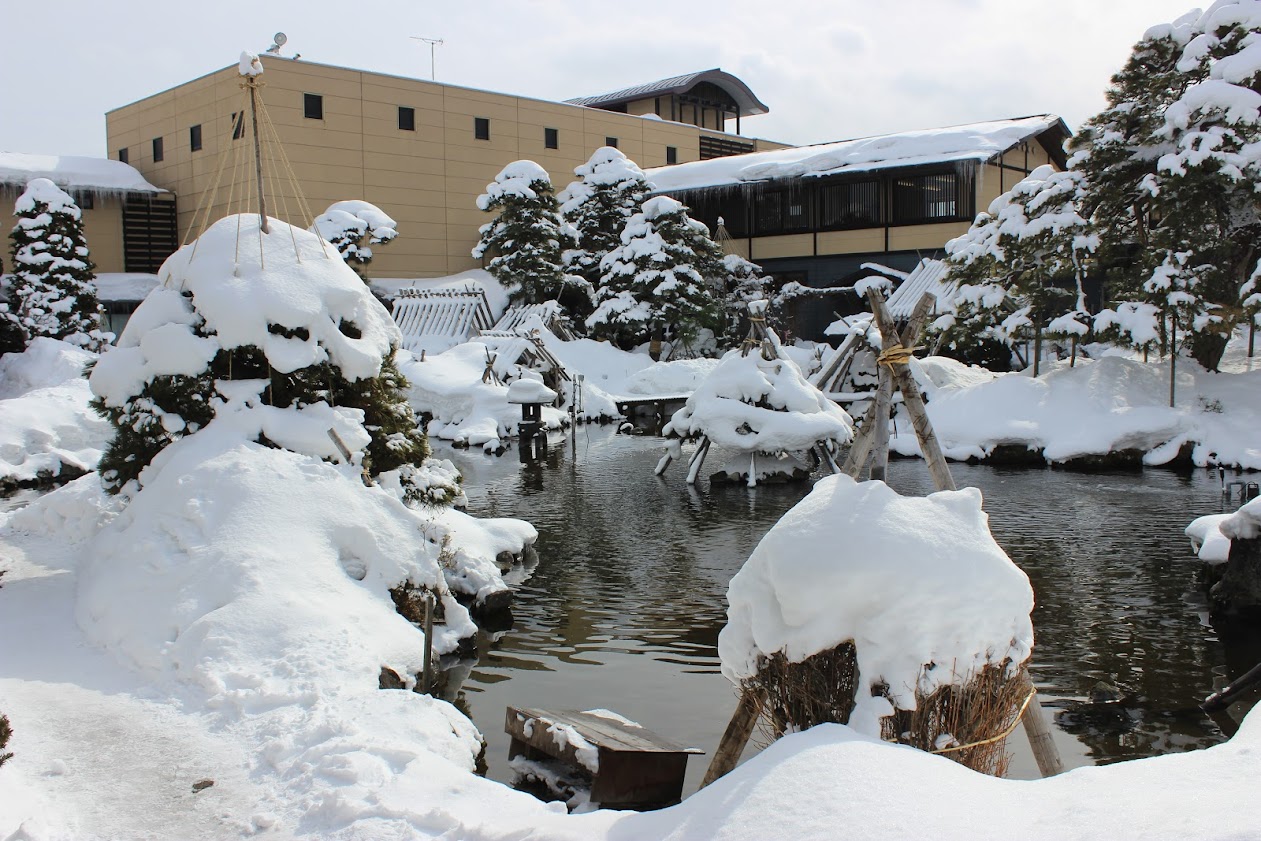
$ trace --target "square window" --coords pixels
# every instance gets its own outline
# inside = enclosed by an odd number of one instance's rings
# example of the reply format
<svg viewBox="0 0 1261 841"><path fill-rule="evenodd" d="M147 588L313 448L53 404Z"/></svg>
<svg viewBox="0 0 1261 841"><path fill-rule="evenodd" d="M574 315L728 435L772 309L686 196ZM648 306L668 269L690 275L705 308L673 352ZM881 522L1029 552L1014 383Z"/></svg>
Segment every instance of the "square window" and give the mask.
<svg viewBox="0 0 1261 841"><path fill-rule="evenodd" d="M558 134L558 129L552 128L545 128L545 148L550 149L559 149Z"/></svg>
<svg viewBox="0 0 1261 841"><path fill-rule="evenodd" d="M304 93L304 116L309 119L324 120L323 105L323 99L322 95L308 93Z"/></svg>
<svg viewBox="0 0 1261 841"><path fill-rule="evenodd" d="M152 144L153 162L159 162L163 161L164 157L163 138L157 137L152 140Z"/></svg>
<svg viewBox="0 0 1261 841"><path fill-rule="evenodd" d="M406 131L415 131L415 109L411 107L399 106L398 111L398 129Z"/></svg>
<svg viewBox="0 0 1261 841"><path fill-rule="evenodd" d="M243 124L244 111L240 112L233 112L231 118L233 127L232 130L232 140L241 139L244 135L244 122Z"/></svg>
<svg viewBox="0 0 1261 841"><path fill-rule="evenodd" d="M677 164L678 160L677 147L667 146L666 149L666 165L672 165Z"/></svg>
<svg viewBox="0 0 1261 841"><path fill-rule="evenodd" d="M94 195L89 192L83 192L74 197L78 206L82 210L89 210L94 209Z"/></svg>
<svg viewBox="0 0 1261 841"><path fill-rule="evenodd" d="M127 163L129 162L129 152L128 148L124 147L118 150L118 159L120 162Z"/></svg>
<svg viewBox="0 0 1261 841"><path fill-rule="evenodd" d="M609 147L616 148L618 147L618 138L614 137L606 137L605 141L605 145Z"/></svg>
<svg viewBox="0 0 1261 841"><path fill-rule="evenodd" d="M202 149L202 126L198 124L190 127L189 131L190 147L190 151L198 151Z"/></svg>
<svg viewBox="0 0 1261 841"><path fill-rule="evenodd" d="M474 117L474 131L475 139L482 140L490 140L490 122L488 118Z"/></svg>

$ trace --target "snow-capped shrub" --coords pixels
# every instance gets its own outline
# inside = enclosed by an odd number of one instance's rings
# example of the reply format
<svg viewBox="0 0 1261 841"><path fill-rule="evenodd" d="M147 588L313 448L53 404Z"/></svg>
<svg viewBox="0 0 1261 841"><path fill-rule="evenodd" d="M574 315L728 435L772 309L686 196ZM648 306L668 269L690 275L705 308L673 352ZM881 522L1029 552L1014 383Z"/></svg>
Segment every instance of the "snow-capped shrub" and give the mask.
<svg viewBox="0 0 1261 841"><path fill-rule="evenodd" d="M144 482L142 471L169 443L204 428L226 402L240 401L263 410L260 442L321 457L345 460L345 447L370 475L394 472L405 499L414 502L451 501L460 491L453 483L441 494L434 483L410 484L430 452L404 394L406 383L392 359L401 338L392 319L357 276L313 234L270 219L270 233L261 232L256 215L226 217L168 259L161 269L162 284L136 310L114 351L100 358L90 377L97 410L110 420L117 432L99 465L104 483L114 493L132 482ZM251 247L237 249L238 236Z"/></svg>
<svg viewBox="0 0 1261 841"><path fill-rule="evenodd" d="M397 223L379 208L368 202L359 200L338 201L329 206L324 213L315 219L311 230L333 244L346 262L362 277L366 268L373 258L373 250L371 246L390 242L398 236Z"/></svg>
<svg viewBox="0 0 1261 841"><path fill-rule="evenodd" d="M101 330L99 305L96 293L94 268L83 231L81 210L70 196L47 178L32 179L15 204L16 224L11 233L12 270L14 277L9 315L27 338L44 337L59 339L93 350L101 350L113 337Z"/></svg>

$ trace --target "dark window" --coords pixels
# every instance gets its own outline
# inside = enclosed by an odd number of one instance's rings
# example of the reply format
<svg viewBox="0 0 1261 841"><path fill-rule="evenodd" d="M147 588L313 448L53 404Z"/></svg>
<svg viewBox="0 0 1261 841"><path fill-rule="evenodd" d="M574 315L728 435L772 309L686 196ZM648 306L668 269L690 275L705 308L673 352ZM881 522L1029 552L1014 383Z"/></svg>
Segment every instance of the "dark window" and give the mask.
<svg viewBox="0 0 1261 841"><path fill-rule="evenodd" d="M748 211L748 202L742 189L716 191L703 191L675 197L684 201L690 208L689 215L707 225L712 233L716 233L719 219L723 219L723 225L732 237L742 237L748 235L747 215Z"/></svg>
<svg viewBox="0 0 1261 841"><path fill-rule="evenodd" d="M550 149L559 149L558 130L554 128L545 128L544 132L545 136L545 148Z"/></svg>
<svg viewBox="0 0 1261 841"><path fill-rule="evenodd" d="M202 149L202 126L198 124L189 127L190 151L198 151Z"/></svg>
<svg viewBox="0 0 1261 841"><path fill-rule="evenodd" d="M960 217L958 178L954 172L927 175L896 177L892 180L892 220L895 225L941 219L952 219Z"/></svg>
<svg viewBox="0 0 1261 841"><path fill-rule="evenodd" d="M882 219L880 196L880 184L877 180L851 183L821 185L819 189L819 224L821 228L854 228L880 226Z"/></svg>
<svg viewBox="0 0 1261 841"><path fill-rule="evenodd" d="M618 146L618 138L614 137L606 137L605 141L605 145L610 147L617 148Z"/></svg>
<svg viewBox="0 0 1261 841"><path fill-rule="evenodd" d="M232 121L232 140L241 139L244 135L244 111L239 112L233 112L231 119Z"/></svg>
<svg viewBox="0 0 1261 841"><path fill-rule="evenodd" d="M90 210L94 208L94 194L87 192L79 193L74 196L77 205L83 210Z"/></svg>
<svg viewBox="0 0 1261 841"><path fill-rule="evenodd" d="M474 117L474 135L476 140L490 140L490 122L488 118Z"/></svg>
<svg viewBox="0 0 1261 841"><path fill-rule="evenodd" d="M118 150L118 159L120 162L127 163L129 162L129 152L128 148L124 147Z"/></svg>
<svg viewBox="0 0 1261 841"><path fill-rule="evenodd" d="M670 165L677 164L678 153L677 147L670 146L666 146L666 164Z"/></svg>
<svg viewBox="0 0 1261 841"><path fill-rule="evenodd" d="M756 233L760 235L808 230L811 224L810 201L810 193L804 189L791 189L764 192L756 198Z"/></svg>
<svg viewBox="0 0 1261 841"><path fill-rule="evenodd" d="M415 131L415 109L411 107L401 106L398 109L398 129L408 131Z"/></svg>
<svg viewBox="0 0 1261 841"><path fill-rule="evenodd" d="M719 157L749 153L754 151L754 145L751 143L733 140L729 138L722 138L706 136L700 136L699 141L699 160L707 160ZM681 123L687 121L680 118Z"/></svg>
<svg viewBox="0 0 1261 841"><path fill-rule="evenodd" d="M304 116L309 119L324 120L322 95L308 93L304 93Z"/></svg>
<svg viewBox="0 0 1261 841"><path fill-rule="evenodd" d="M153 162L160 162L164 160L163 138L159 137L152 140Z"/></svg>

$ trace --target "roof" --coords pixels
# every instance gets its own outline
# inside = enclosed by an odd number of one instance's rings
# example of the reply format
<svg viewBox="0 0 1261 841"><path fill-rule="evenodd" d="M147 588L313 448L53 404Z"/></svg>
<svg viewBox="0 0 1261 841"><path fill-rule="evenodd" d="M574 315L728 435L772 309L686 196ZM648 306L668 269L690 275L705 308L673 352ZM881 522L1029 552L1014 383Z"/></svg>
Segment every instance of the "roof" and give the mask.
<svg viewBox="0 0 1261 841"><path fill-rule="evenodd" d="M768 107L759 100L745 83L730 73L715 68L708 70L695 72L635 86L609 93L566 100L567 104L603 108L652 97L686 93L700 83L708 82L721 88L736 101L741 117L768 113Z"/></svg>
<svg viewBox="0 0 1261 841"><path fill-rule="evenodd" d="M985 161L1032 138L1037 138L1060 165L1064 164L1063 141L1072 134L1060 117L1050 114L932 129L911 131L808 146L765 151L649 169L646 173L659 192L670 193L683 190L744 184L791 178L818 177L968 160Z"/></svg>
<svg viewBox="0 0 1261 841"><path fill-rule="evenodd" d="M0 185L23 187L33 178L48 178L63 190L118 194L129 193L163 193L167 191L148 183L138 170L125 163L108 159L76 156L39 155L8 152L0 152Z"/></svg>
<svg viewBox="0 0 1261 841"><path fill-rule="evenodd" d="M922 296L926 293L931 293L938 299L933 311L940 312L951 297L957 284L953 282L943 282L949 266L944 261L926 258L922 260L898 287L888 299L887 306L892 318L899 321L908 320Z"/></svg>

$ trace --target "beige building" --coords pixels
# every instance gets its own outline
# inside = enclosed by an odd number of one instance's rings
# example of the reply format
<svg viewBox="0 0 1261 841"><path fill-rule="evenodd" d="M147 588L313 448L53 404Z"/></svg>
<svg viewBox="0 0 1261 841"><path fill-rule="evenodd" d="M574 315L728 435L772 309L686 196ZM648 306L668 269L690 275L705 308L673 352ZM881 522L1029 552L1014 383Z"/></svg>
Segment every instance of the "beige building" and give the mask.
<svg viewBox="0 0 1261 841"><path fill-rule="evenodd" d="M316 216L335 200L362 199L377 205L397 221L400 237L377 251L371 270L378 277L427 277L453 274L480 265L469 254L488 216L475 208L475 199L506 163L525 158L546 168L558 190L574 179L573 170L601 146L614 145L644 167L785 146L721 131L732 123L767 110L739 79L716 69L571 103L553 102L347 68L263 56L264 125L270 120L287 160L265 156L269 214L302 225L305 219L284 176L290 168ZM247 97L236 64L107 113L107 135L111 155L138 169L147 180L177 195L180 240L209 220L244 207L251 208L252 138Z"/></svg>

